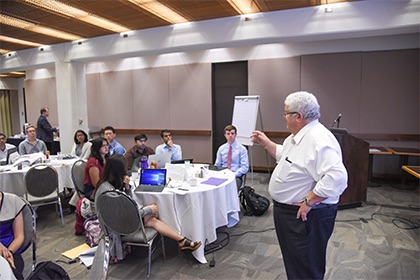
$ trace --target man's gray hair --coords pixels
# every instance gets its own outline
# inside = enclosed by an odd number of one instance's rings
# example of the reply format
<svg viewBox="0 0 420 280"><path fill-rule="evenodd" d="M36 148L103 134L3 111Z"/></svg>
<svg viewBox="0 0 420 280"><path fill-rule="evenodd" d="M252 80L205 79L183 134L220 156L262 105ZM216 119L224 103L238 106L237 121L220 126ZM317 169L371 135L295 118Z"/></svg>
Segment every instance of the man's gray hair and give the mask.
<svg viewBox="0 0 420 280"><path fill-rule="evenodd" d="M288 95L285 100L284 104L288 107L289 112L300 112L303 116L304 119L308 121L312 121L320 118L320 107L316 97L311 93L304 91L298 91L300 92L295 92Z"/></svg>

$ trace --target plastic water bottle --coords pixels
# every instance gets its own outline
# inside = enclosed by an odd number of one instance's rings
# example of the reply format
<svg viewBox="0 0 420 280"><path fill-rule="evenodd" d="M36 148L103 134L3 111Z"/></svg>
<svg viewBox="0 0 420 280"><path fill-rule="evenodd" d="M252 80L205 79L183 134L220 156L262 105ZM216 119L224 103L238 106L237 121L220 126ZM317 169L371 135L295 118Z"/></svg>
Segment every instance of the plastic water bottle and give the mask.
<svg viewBox="0 0 420 280"><path fill-rule="evenodd" d="M140 169L143 169L148 168L148 160L147 156L142 156L140 160Z"/></svg>

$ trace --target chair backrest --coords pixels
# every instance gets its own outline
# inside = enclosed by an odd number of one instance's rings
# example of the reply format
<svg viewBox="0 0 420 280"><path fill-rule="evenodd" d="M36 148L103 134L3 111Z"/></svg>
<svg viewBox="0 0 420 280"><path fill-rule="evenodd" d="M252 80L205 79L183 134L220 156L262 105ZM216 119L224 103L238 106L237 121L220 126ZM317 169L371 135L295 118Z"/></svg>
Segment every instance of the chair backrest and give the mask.
<svg viewBox="0 0 420 280"><path fill-rule="evenodd" d="M79 193L80 195L84 195L84 174L86 163L86 161L81 159L82 160L77 160L72 166L71 171L71 175L72 181L76 189Z"/></svg>
<svg viewBox="0 0 420 280"><path fill-rule="evenodd" d="M108 237L105 236L104 239L101 239L97 247L94 258L93 263L90 270L89 277L90 280L106 280L107 278L108 269L109 261L109 246L110 242Z"/></svg>
<svg viewBox="0 0 420 280"><path fill-rule="evenodd" d="M25 206L22 211L24 227L24 240L21 246L22 250L21 251L22 254L32 243L33 253L33 263L32 268L33 270L36 265L36 217L35 212L30 203L25 200L26 199L20 198L24 201L25 205Z"/></svg>
<svg viewBox="0 0 420 280"><path fill-rule="evenodd" d="M101 222L108 228L120 235L128 235L136 232L142 227L142 219L140 216L136 202L129 197L124 193L117 190L110 190L112 191L107 191L100 195L95 202L97 212Z"/></svg>
<svg viewBox="0 0 420 280"><path fill-rule="evenodd" d="M51 194L56 191L58 196L58 175L56 170L52 166L44 164L40 164L32 167L27 172L25 176L25 181L27 193L35 197L45 197Z"/></svg>

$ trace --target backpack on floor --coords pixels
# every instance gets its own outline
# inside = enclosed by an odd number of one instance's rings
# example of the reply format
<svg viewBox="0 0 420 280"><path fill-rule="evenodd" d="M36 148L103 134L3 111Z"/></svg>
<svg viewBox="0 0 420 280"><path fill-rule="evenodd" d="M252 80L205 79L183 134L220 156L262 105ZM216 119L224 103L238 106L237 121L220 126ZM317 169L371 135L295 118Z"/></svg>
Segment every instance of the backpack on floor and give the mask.
<svg viewBox="0 0 420 280"><path fill-rule="evenodd" d="M99 241L102 236L102 229L99 220L96 215L94 215L85 220L84 224L84 228L86 236L86 243L91 247L97 246L99 243Z"/></svg>
<svg viewBox="0 0 420 280"><path fill-rule="evenodd" d="M28 280L70 280L70 278L67 273L62 267L55 263L50 261L45 261L37 264L34 271L29 275Z"/></svg>
<svg viewBox="0 0 420 280"><path fill-rule="evenodd" d="M256 193L254 189L253 188L248 186L244 186L240 191L239 197L244 213L245 216L253 216L251 215L259 216L263 215L268 209L270 204L270 202L267 198Z"/></svg>

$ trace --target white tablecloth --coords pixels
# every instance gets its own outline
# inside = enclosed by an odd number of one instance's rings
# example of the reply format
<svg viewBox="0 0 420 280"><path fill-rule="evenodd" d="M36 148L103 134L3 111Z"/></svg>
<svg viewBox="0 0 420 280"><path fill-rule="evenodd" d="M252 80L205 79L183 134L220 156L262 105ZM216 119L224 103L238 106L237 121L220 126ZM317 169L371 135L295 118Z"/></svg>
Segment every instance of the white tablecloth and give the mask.
<svg viewBox="0 0 420 280"><path fill-rule="evenodd" d="M239 222L239 217L240 205L238 197L236 182L234 174L229 170L222 171L210 171L207 178L199 179L197 186L191 186L187 183L183 183L182 188L189 191L184 191L177 189L165 188L162 193L144 192L133 192L133 198L141 205L157 204L159 208L159 215L160 219L178 231L183 235L193 240L202 241L202 245L198 250L192 253L196 259L202 263L207 263L204 253L205 243L213 243L217 238L216 229L222 226L232 227ZM222 178L228 180L217 186L202 184L208 177Z"/></svg>
<svg viewBox="0 0 420 280"><path fill-rule="evenodd" d="M26 173L30 167L25 167L19 171L17 167L7 166L1 166L2 170L9 170L7 171L0 172L0 191L11 193L24 197L25 191L25 185L24 178ZM59 188L61 193L64 188L75 188L71 179L71 168L73 164L77 159L58 160L52 159L48 164L55 168L57 170L59 181Z"/></svg>

